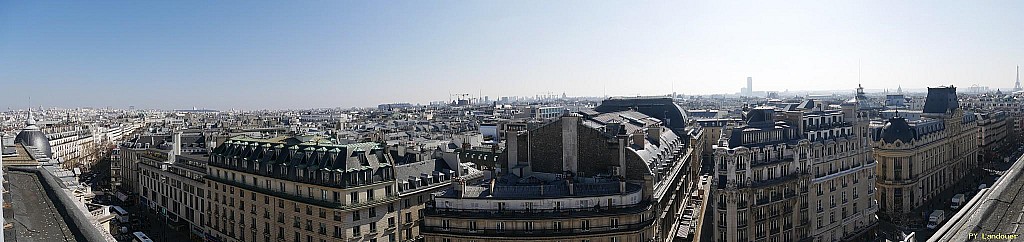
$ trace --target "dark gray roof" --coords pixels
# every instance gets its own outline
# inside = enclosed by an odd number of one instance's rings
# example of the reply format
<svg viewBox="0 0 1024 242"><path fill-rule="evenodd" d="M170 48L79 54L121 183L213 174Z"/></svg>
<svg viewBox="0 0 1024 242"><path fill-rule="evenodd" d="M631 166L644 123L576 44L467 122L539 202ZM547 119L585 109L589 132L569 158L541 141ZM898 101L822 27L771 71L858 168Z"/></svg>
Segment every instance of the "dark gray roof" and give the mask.
<svg viewBox="0 0 1024 242"><path fill-rule="evenodd" d="M817 104L816 103L813 99L807 99L799 104L796 108L802 109L805 110L813 109Z"/></svg>
<svg viewBox="0 0 1024 242"><path fill-rule="evenodd" d="M770 124L774 123L774 109L767 107L762 107L760 108L756 108L747 112L746 115L746 121L748 125L759 125Z"/></svg>
<svg viewBox="0 0 1024 242"><path fill-rule="evenodd" d="M613 98L604 100L594 111L602 113L606 113L622 111L626 111L631 109L651 117L659 119L667 125L670 129L681 130L685 128L687 117L684 110L681 107L674 103L672 99L668 97L649 97L647 98Z"/></svg>
<svg viewBox="0 0 1024 242"><path fill-rule="evenodd" d="M888 120L885 125L881 128L880 133L877 137L887 143L891 143L899 140L904 143L908 143L912 141L916 136L916 130L910 126L904 118L900 117L893 117Z"/></svg>
<svg viewBox="0 0 1024 242"><path fill-rule="evenodd" d="M923 111L925 113L944 113L955 110L959 107L958 100L955 87L952 86L948 87L928 88L928 92Z"/></svg>
<svg viewBox="0 0 1024 242"><path fill-rule="evenodd" d="M395 166L396 179L402 180L411 177L419 177L423 174L431 175L435 172L446 173L452 171L444 161L440 159L436 159L432 160L423 161L402 165Z"/></svg>
<svg viewBox="0 0 1024 242"><path fill-rule="evenodd" d="M52 153L48 138L46 136L40 129L33 124L25 128L17 135L15 139L15 143L24 145L25 146L32 146L37 148L41 151L48 157L52 157Z"/></svg>

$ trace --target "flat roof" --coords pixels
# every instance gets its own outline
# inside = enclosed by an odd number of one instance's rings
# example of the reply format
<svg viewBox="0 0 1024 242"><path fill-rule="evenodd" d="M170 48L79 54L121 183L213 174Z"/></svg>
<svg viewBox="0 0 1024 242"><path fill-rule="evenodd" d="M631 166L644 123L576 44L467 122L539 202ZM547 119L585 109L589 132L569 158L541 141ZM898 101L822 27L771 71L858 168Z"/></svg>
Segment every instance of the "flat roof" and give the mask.
<svg viewBox="0 0 1024 242"><path fill-rule="evenodd" d="M75 241L76 238L65 221L71 219L62 217L55 206L54 202L48 198L40 181L36 174L22 171L6 171L6 177L9 182L10 200L4 199L11 203L11 208L5 209L4 217L14 225L15 237L5 237L5 241ZM7 210L14 211L9 219Z"/></svg>

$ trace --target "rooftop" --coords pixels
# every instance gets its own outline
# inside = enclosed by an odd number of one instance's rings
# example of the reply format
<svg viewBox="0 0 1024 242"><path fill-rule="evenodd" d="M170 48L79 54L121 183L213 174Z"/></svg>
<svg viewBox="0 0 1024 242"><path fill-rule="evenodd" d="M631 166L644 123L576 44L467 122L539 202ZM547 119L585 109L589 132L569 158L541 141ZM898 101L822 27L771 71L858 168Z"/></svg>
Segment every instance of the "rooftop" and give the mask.
<svg viewBox="0 0 1024 242"><path fill-rule="evenodd" d="M59 213L53 202L47 197L42 184L35 174L21 171L7 171L6 176L7 183L5 189L9 189L10 193L5 195L4 201L11 202L11 207L4 209L4 219L13 223L13 235L5 230L5 241L85 241L75 237L66 221L70 220Z"/></svg>
<svg viewBox="0 0 1024 242"><path fill-rule="evenodd" d="M990 235L1003 234L1018 234L1018 228L1024 219L1020 216L1024 209L1024 179L1019 179L1024 167L1024 156L1022 156L989 188L983 189L975 196L959 211L950 217L947 223L942 226L928 241L967 241L973 239L970 235L981 233Z"/></svg>

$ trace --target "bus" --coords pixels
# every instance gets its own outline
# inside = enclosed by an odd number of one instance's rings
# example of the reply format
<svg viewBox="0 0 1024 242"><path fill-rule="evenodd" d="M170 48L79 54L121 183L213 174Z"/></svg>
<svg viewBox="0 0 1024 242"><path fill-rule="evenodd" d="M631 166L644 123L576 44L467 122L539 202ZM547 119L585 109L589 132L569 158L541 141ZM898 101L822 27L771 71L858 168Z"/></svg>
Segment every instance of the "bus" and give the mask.
<svg viewBox="0 0 1024 242"><path fill-rule="evenodd" d="M134 232L132 242L152 242L154 241L150 239L142 232Z"/></svg>

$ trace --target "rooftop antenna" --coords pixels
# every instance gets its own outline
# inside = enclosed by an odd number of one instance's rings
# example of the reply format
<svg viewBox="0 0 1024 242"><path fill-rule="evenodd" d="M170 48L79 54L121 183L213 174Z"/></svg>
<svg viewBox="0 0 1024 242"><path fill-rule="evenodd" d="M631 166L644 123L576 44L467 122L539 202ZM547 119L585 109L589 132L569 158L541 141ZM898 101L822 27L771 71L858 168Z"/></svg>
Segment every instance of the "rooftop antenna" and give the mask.
<svg viewBox="0 0 1024 242"><path fill-rule="evenodd" d="M861 81L861 62L862 61L858 60L858 83L859 85L862 84Z"/></svg>

